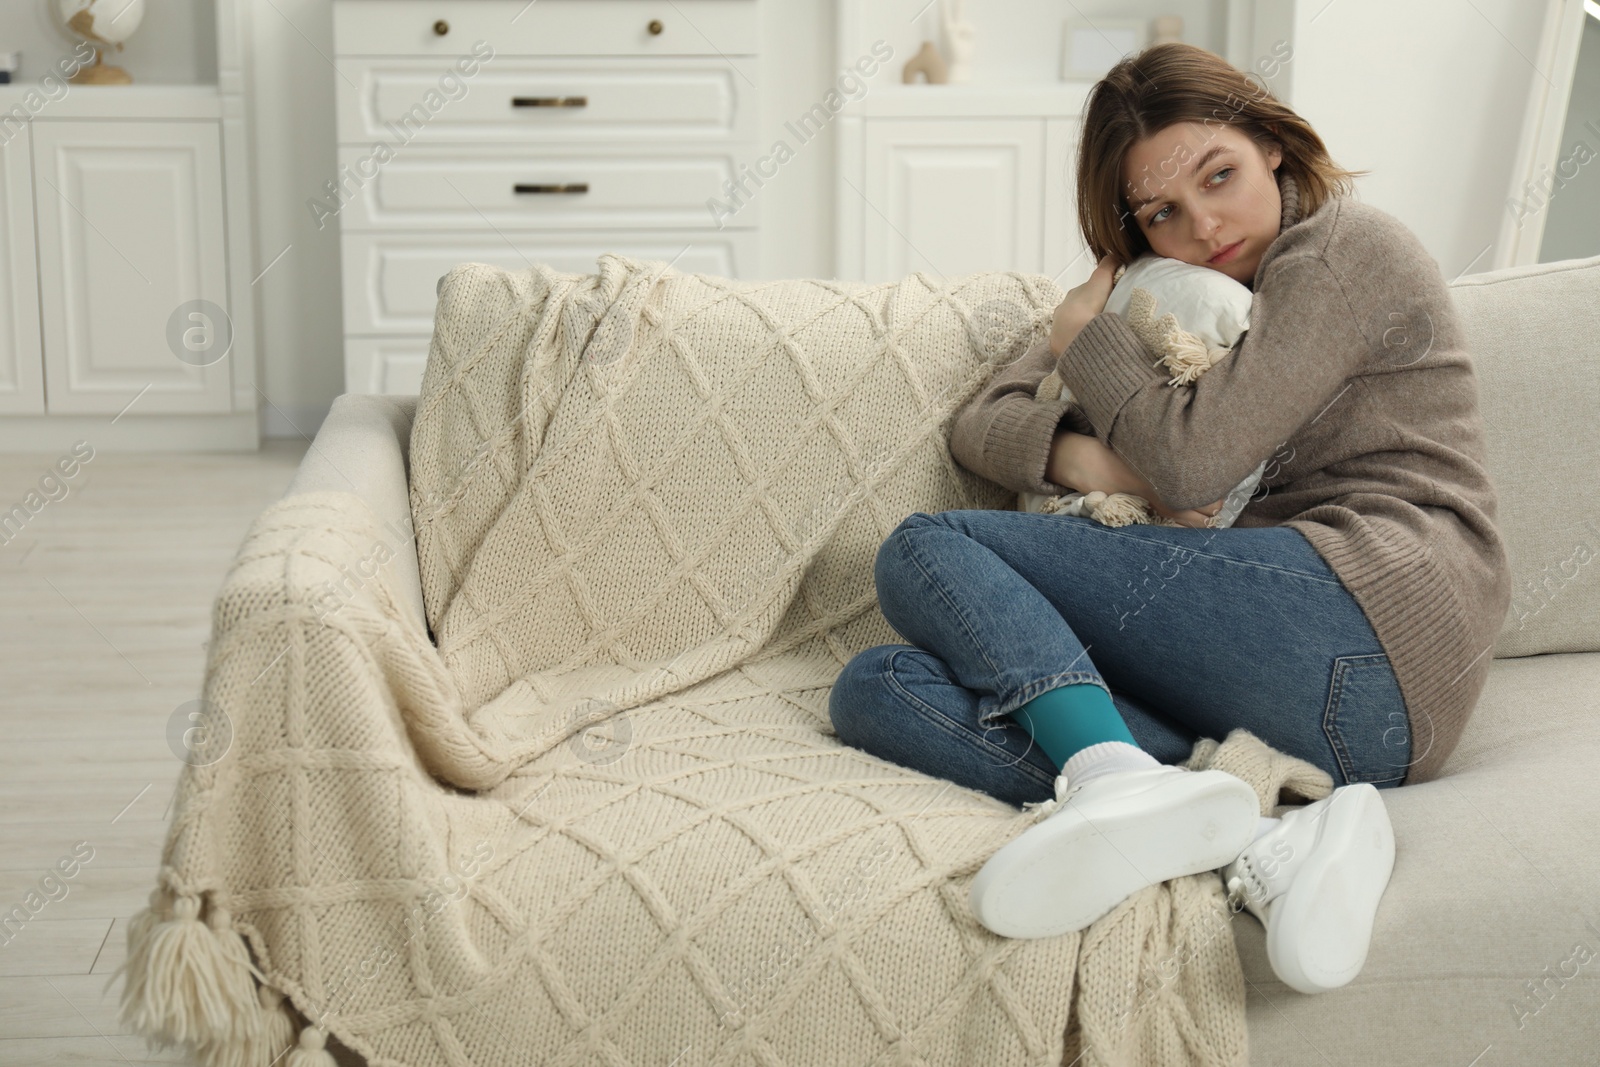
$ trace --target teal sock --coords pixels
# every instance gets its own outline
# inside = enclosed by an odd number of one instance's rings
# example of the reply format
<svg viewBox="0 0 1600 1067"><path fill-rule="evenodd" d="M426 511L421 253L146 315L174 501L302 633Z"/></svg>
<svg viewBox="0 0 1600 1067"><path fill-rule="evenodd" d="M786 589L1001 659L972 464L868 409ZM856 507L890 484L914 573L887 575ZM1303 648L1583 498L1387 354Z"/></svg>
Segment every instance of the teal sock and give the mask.
<svg viewBox="0 0 1600 1067"><path fill-rule="evenodd" d="M1106 690L1092 683L1075 683L1053 689L1039 695L1011 712L1011 716L1027 730L1047 756L1061 769L1073 754L1092 745L1108 741L1119 741L1138 746Z"/></svg>

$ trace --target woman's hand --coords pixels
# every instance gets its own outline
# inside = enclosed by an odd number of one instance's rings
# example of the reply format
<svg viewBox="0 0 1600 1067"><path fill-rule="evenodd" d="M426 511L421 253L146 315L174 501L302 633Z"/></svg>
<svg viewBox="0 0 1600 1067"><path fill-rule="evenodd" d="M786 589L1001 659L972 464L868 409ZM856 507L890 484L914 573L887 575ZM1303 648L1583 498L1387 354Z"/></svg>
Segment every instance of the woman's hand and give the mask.
<svg viewBox="0 0 1600 1067"><path fill-rule="evenodd" d="M1201 508L1172 511L1164 506L1152 495L1137 494L1148 500L1152 509L1158 514L1188 527L1207 527L1209 518L1217 514L1222 508L1224 501L1219 501Z"/></svg>
<svg viewBox="0 0 1600 1067"><path fill-rule="evenodd" d="M1069 291L1055 310L1048 345L1053 356L1059 358L1086 324L1103 311L1113 286L1112 279L1118 263L1108 254L1099 263L1085 282Z"/></svg>
<svg viewBox="0 0 1600 1067"><path fill-rule="evenodd" d="M1128 493L1145 499L1157 514L1190 527L1205 527L1209 518L1218 513L1223 505L1222 500L1198 509L1171 510L1162 504L1154 488L1112 449L1104 445L1096 437L1063 430L1055 438L1045 471L1046 480L1081 492Z"/></svg>

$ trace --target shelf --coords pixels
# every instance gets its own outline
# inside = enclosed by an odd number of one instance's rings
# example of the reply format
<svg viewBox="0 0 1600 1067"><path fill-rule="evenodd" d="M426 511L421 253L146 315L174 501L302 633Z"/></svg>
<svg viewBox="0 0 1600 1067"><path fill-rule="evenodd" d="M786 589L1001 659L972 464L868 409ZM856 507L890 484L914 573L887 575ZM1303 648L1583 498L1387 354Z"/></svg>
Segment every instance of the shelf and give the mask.
<svg viewBox="0 0 1600 1067"><path fill-rule="evenodd" d="M10 115L16 108L36 119L218 119L224 114L218 87L213 84L140 84L117 86L69 85L65 93L52 101L39 83L0 84L0 116ZM30 93L36 93L36 109L25 103Z"/></svg>

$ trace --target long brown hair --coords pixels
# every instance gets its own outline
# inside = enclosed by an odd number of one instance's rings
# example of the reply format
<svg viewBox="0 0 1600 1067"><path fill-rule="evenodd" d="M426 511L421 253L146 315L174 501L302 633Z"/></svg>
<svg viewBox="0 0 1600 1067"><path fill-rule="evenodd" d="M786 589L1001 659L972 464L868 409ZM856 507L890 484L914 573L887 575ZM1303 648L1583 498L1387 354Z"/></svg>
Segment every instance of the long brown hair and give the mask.
<svg viewBox="0 0 1600 1067"><path fill-rule="evenodd" d="M1138 142L1177 122L1233 126L1264 150L1277 145L1283 153L1280 170L1296 179L1301 217L1311 215L1329 197L1350 195L1354 190L1352 179L1368 171L1348 171L1333 163L1323 142L1308 123L1256 81L1218 55L1193 45L1179 42L1155 45L1119 62L1091 90L1085 105L1077 167L1077 213L1084 242L1096 261L1109 254L1126 264L1150 246L1128 207L1121 171L1127 151Z"/></svg>

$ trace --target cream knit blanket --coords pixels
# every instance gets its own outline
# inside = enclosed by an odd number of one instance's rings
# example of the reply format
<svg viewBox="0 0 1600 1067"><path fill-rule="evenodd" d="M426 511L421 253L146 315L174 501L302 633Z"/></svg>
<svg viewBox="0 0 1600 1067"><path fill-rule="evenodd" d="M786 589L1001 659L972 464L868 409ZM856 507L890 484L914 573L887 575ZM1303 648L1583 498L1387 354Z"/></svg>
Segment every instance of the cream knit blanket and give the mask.
<svg viewBox="0 0 1600 1067"><path fill-rule="evenodd" d="M407 613L387 558L410 547L349 493L289 496L257 519L217 601L204 693L211 728L229 730L229 745L186 768L153 905L130 925L125 1018L151 1038L190 1045L210 1064L324 1064L328 1033L378 1064L1129 1064L1246 1064L1245 991L1220 880L1213 872L1144 889L1081 934L1031 941L993 936L967 910L969 881L997 847L1043 816L840 745L827 722L827 689L855 652L899 639L877 610L871 567L877 545L911 511L1010 506L1013 495L952 463L945 441L951 415L993 370L1045 330L1060 292L1040 276L996 272L940 281L918 274L890 286L806 280L745 284L605 255L595 276L462 265L446 278L410 449L412 505L431 638ZM1201 742L1188 765L1228 769L1255 785L1264 807L1327 795L1328 776L1238 730L1223 743Z"/></svg>

